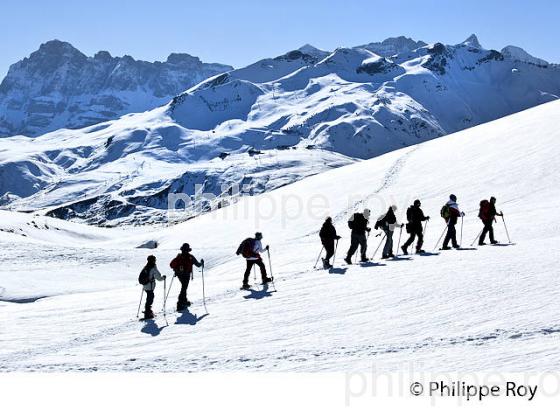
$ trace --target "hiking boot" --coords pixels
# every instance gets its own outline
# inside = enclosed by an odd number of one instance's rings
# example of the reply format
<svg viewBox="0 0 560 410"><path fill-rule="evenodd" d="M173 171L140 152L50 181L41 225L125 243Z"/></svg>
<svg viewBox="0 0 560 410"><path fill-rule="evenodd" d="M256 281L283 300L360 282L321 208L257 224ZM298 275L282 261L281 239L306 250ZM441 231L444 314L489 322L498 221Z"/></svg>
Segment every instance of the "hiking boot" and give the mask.
<svg viewBox="0 0 560 410"><path fill-rule="evenodd" d="M448 250L452 249L448 246L446 246L439 249L443 250Z"/></svg>
<svg viewBox="0 0 560 410"><path fill-rule="evenodd" d="M416 250L417 255L418 254L422 254L427 252L426 251L422 249L420 249Z"/></svg>
<svg viewBox="0 0 560 410"><path fill-rule="evenodd" d="M348 265L352 265L352 261L351 261L350 257L345 258L344 260Z"/></svg>
<svg viewBox="0 0 560 410"><path fill-rule="evenodd" d="M155 316L152 310L150 309L144 311L144 319L153 319Z"/></svg>
<svg viewBox="0 0 560 410"><path fill-rule="evenodd" d="M484 246L487 244L483 242L479 242L478 245L479 246Z"/></svg>
<svg viewBox="0 0 560 410"><path fill-rule="evenodd" d="M241 288L246 290L250 289L250 285L246 283L244 283Z"/></svg>
<svg viewBox="0 0 560 410"><path fill-rule="evenodd" d="M333 266L324 258L322 259L323 263L323 268L325 269L329 269Z"/></svg>
<svg viewBox="0 0 560 410"><path fill-rule="evenodd" d="M401 249L402 250L404 255L408 255L408 252L406 247L404 246L402 246ZM418 254L418 251L417 252Z"/></svg>
<svg viewBox="0 0 560 410"><path fill-rule="evenodd" d="M381 259L387 259L391 256L386 255L382 255Z"/></svg>
<svg viewBox="0 0 560 410"><path fill-rule="evenodd" d="M362 257L364 258L361 258L361 262L363 263L371 261L370 260L370 259L366 257Z"/></svg>
<svg viewBox="0 0 560 410"><path fill-rule="evenodd" d="M270 277L264 277L263 276L262 281L263 284L272 282L274 280Z"/></svg>
<svg viewBox="0 0 560 410"><path fill-rule="evenodd" d="M453 245L453 248L456 249L460 249L460 246L458 245Z"/></svg>
<svg viewBox="0 0 560 410"><path fill-rule="evenodd" d="M492 241L491 240L491 244L496 245L494 244L498 244L498 241L494 241L496 240Z"/></svg>

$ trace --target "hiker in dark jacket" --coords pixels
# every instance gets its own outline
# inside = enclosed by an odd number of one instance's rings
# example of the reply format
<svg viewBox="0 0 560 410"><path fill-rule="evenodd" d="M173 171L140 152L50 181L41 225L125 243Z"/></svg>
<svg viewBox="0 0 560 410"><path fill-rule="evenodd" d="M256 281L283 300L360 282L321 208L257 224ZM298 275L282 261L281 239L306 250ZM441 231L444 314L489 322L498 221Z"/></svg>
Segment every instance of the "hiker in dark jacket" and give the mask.
<svg viewBox="0 0 560 410"><path fill-rule="evenodd" d="M395 212L397 209L397 205L393 205L388 209L387 213L378 219L375 225L375 229L381 228L384 232L386 237L386 241L384 247L382 255L382 259L386 259L394 256L393 251L393 233L396 227L401 225L398 224Z"/></svg>
<svg viewBox="0 0 560 410"><path fill-rule="evenodd" d="M448 211L448 215L446 219L447 229L447 233L443 243L442 250L447 250L452 249L448 246L450 241L451 241L453 248L457 249L461 246L457 243L456 234L456 230L455 226L457 223L459 217L465 216L465 213L459 210L459 207L457 203L457 198L454 194L450 195L450 200L446 204Z"/></svg>
<svg viewBox="0 0 560 410"><path fill-rule="evenodd" d="M425 216L421 208L421 203L418 199L414 201L414 204L407 209L407 218L408 222L406 226L407 227L407 231L410 235L409 239L405 242L401 248L404 254L407 255L408 253L408 248L414 241L417 236L418 240L416 246L416 253L423 253L426 251L422 250L423 240L423 229L422 222L430 219L430 216Z"/></svg>
<svg viewBox="0 0 560 410"><path fill-rule="evenodd" d="M367 247L367 235L372 229L368 227L370 214L370 209L366 209L361 213L354 213L348 222L349 227L351 230L351 245L348 251L345 261L348 264L352 264L351 259L360 245L361 261L365 262L368 260L366 255Z"/></svg>
<svg viewBox="0 0 560 410"><path fill-rule="evenodd" d="M332 217L327 217L319 233L320 238L326 252L325 258L322 259L324 269L328 269L332 267L330 263L330 258L334 255L335 249L335 241L337 241L341 238L337 234L336 230L332 222Z"/></svg>
<svg viewBox="0 0 560 410"><path fill-rule="evenodd" d="M495 206L496 202L496 198L491 196L490 201L486 200L481 201L479 213L479 217L482 221L484 226L480 236L478 245L481 246L485 245L484 241L487 234L489 234L491 244L495 244L499 242L495 240L494 234L493 225L496 216L503 216L503 213L498 213Z"/></svg>
<svg viewBox="0 0 560 410"><path fill-rule="evenodd" d="M254 238L248 238L243 241L238 248L236 255L242 255L246 260L246 269L244 275L242 286L242 289L250 289L249 280L250 272L254 265L258 266L260 270L263 284L266 284L272 282L273 278L267 276L266 268L260 254L265 250L269 249L268 245L263 248L261 240L262 241L263 236L261 232L256 232Z"/></svg>
<svg viewBox="0 0 560 410"><path fill-rule="evenodd" d="M181 252L170 262L170 266L181 283L181 288L177 303L177 311L182 311L191 305L187 298L187 289L193 273L193 265L199 267L204 266L204 258L199 261L192 255L190 253L191 249L189 243L185 243L180 248Z"/></svg>

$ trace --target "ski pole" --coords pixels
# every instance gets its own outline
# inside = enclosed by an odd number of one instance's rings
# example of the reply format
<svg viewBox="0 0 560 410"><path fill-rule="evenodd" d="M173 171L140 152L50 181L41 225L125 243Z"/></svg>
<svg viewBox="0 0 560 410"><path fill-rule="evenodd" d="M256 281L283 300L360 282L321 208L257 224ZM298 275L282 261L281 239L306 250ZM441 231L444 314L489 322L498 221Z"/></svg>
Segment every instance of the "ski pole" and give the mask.
<svg viewBox="0 0 560 410"><path fill-rule="evenodd" d="M272 282L271 280L271 282L274 289L275 292L276 290L274 282L274 276L273 276L271 260L270 253L269 249L267 247L267 253L269 264L269 268Z"/></svg>
<svg viewBox="0 0 560 410"><path fill-rule="evenodd" d="M164 317L166 314L166 282L166 276L164 279L164 290L163 297L164 295L163 306L163 311Z"/></svg>
<svg viewBox="0 0 560 410"><path fill-rule="evenodd" d="M473 246L477 240L481 236L483 229L478 233L478 234L473 241L470 246Z"/></svg>
<svg viewBox="0 0 560 410"><path fill-rule="evenodd" d="M322 247L320 252L318 256L315 264L313 268L314 269L316 269L316 267L322 254L324 248L324 244L323 247Z"/></svg>
<svg viewBox="0 0 560 410"><path fill-rule="evenodd" d="M436 244L434 248L434 252L436 250L444 235L448 228L448 227L447 223L443 231Z"/></svg>
<svg viewBox="0 0 560 410"><path fill-rule="evenodd" d="M504 219L503 213L501 216L508 239L508 240L510 244L512 243L510 238L507 226L505 222L505 217Z"/></svg>
<svg viewBox="0 0 560 410"><path fill-rule="evenodd" d="M138 319L139 315L141 306L143 298L144 292L143 286L141 289L141 296L140 301L138 307L137 316L136 316Z"/></svg>
<svg viewBox="0 0 560 410"><path fill-rule="evenodd" d="M206 312L208 315L208 312L205 299L205 290L204 271L204 265L202 265L201 270L202 288L203 300L203 304Z"/></svg>
<svg viewBox="0 0 560 410"><path fill-rule="evenodd" d="M461 218L461 229L460 242L459 247L463 246L462 245L463 233L463 226L464 216L461 216L462 220Z"/></svg>
<svg viewBox="0 0 560 410"><path fill-rule="evenodd" d="M400 245L401 241L402 231L403 225L401 225L400 230L397 249L397 255L399 250L400 249Z"/></svg>
<svg viewBox="0 0 560 410"><path fill-rule="evenodd" d="M338 245L338 241L340 240L336 239L335 248L333 255L333 259L332 266L334 266L335 261L336 257L336 253Z"/></svg>
<svg viewBox="0 0 560 410"><path fill-rule="evenodd" d="M423 230L423 238L425 239L426 237L427 227L429 219L426 219ZM419 237L417 235L416 244L417 246L419 238Z"/></svg>
<svg viewBox="0 0 560 410"><path fill-rule="evenodd" d="M386 234L384 234L378 246L374 252L372 256L372 261L375 257L375 256L377 253L386 236Z"/></svg>
<svg viewBox="0 0 560 410"><path fill-rule="evenodd" d="M165 299L164 306L166 306L166 302L171 291L172 286L174 278L177 275L174 275L171 280L169 288L167 291L167 293L165 297Z"/></svg>

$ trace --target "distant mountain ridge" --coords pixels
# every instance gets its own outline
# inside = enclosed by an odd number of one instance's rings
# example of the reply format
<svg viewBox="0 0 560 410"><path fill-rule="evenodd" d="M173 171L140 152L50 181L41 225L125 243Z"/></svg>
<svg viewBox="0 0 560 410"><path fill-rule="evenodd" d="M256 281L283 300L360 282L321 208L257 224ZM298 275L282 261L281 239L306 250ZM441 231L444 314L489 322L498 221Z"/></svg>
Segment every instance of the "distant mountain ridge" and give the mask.
<svg viewBox="0 0 560 410"><path fill-rule="evenodd" d="M8 209L43 212L64 219L73 219L109 226L130 223L165 222L169 194L185 194L195 202L199 191L220 195L231 186L247 187L240 195L263 193L329 169L376 156L484 123L560 98L560 66L536 61L528 53L510 48L503 52L484 49L474 34L458 45L435 43L423 45L408 39L390 40L384 47L385 56L370 51L377 44L326 51L307 45L279 56L258 61L248 66L216 75L180 93L158 108L77 130L60 130L34 138L16 137L0 139L0 204ZM450 164L442 164L442 176L460 157L460 153L449 152ZM401 52L393 55L391 47L401 47ZM202 209L208 209L212 204L205 202Z"/></svg>
<svg viewBox="0 0 560 410"><path fill-rule="evenodd" d="M174 96L207 78L232 69L229 65L202 63L199 58L186 54L173 53L163 62L148 62L134 59L130 56L113 57L106 51L99 51L92 57L87 56L65 41L53 40L43 44L28 57L12 65L0 86L0 136L19 134L34 136L61 128L78 128L117 118L125 114L144 111L165 103Z"/></svg>

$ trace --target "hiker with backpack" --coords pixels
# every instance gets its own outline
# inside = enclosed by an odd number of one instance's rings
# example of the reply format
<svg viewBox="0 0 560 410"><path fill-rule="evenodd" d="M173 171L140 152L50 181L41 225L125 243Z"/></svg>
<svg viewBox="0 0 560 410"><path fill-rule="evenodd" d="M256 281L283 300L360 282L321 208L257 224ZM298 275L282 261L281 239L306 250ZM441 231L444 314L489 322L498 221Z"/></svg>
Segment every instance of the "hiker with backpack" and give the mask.
<svg viewBox="0 0 560 410"><path fill-rule="evenodd" d="M146 298L144 314L144 319L154 319L154 314L152 310L152 307L154 299L154 292L156 285L156 281L162 281L166 279L166 276L161 274L157 268L156 263L156 258L153 254L147 257L147 263L140 273L138 281L142 286L143 284L143 289L146 293Z"/></svg>
<svg viewBox="0 0 560 410"><path fill-rule="evenodd" d="M187 292L188 286L193 274L193 265L199 267L204 266L204 258L199 261L189 252L193 251L188 243L184 243L180 248L181 252L170 262L170 266L179 280L181 284L181 289L178 297L177 306L177 311L181 311L184 310L192 304L187 298Z"/></svg>
<svg viewBox="0 0 560 410"><path fill-rule="evenodd" d="M485 238L487 234L489 234L490 244L496 244L499 242L495 240L494 234L493 225L496 216L502 216L503 218L503 213L498 213L495 206L496 202L496 198L491 196L490 201L485 199L480 202L479 217L483 223L484 226L479 239L478 245L481 246L485 245Z"/></svg>
<svg viewBox="0 0 560 410"><path fill-rule="evenodd" d="M453 248L457 249L460 248L459 244L457 243L456 232L456 226L459 217L464 217L466 213L460 211L459 207L457 203L457 197L452 193L449 200L442 208L440 214L445 219L447 226L447 232L441 250L447 250L452 249L448 246L451 241Z"/></svg>
<svg viewBox="0 0 560 410"><path fill-rule="evenodd" d="M242 241L237 250L235 255L242 255L246 260L246 268L243 279L242 289L250 289L249 280L250 272L254 265L259 267L263 285L273 281L273 279L267 276L266 268L260 254L265 250L269 250L269 246L263 247L261 242L263 237L262 232L256 232L254 238L248 238Z"/></svg>
<svg viewBox="0 0 560 410"><path fill-rule="evenodd" d="M324 269L333 268L330 262L330 258L334 255L335 251L335 241L338 241L341 237L337 235L336 230L332 222L332 217L327 217L321 228L319 234L322 244L325 249L326 253L325 257L322 260Z"/></svg>
<svg viewBox="0 0 560 410"><path fill-rule="evenodd" d="M421 207L421 203L419 199L415 199L414 204L407 209L407 218L408 222L406 225L406 229L410 236L408 240L405 242L401 248L404 254L408 256L408 248L414 241L417 236L416 250L416 254L425 253L422 249L423 241L423 229L422 222L430 219L430 216L425 216Z"/></svg>
<svg viewBox="0 0 560 410"><path fill-rule="evenodd" d="M395 256L393 252L393 234L395 229L398 225L397 220L395 213L397 209L397 205L392 205L384 215L379 218L374 226L376 230L381 228L384 231L386 239L382 254L382 259L387 259Z"/></svg>
<svg viewBox="0 0 560 410"><path fill-rule="evenodd" d="M369 209L364 209L363 213L354 213L348 221L348 226L351 230L351 245L348 251L345 261L348 265L352 264L351 258L360 246L361 261L365 262L369 261L366 255L367 247L367 235L372 229L368 227L370 214L371 213Z"/></svg>

